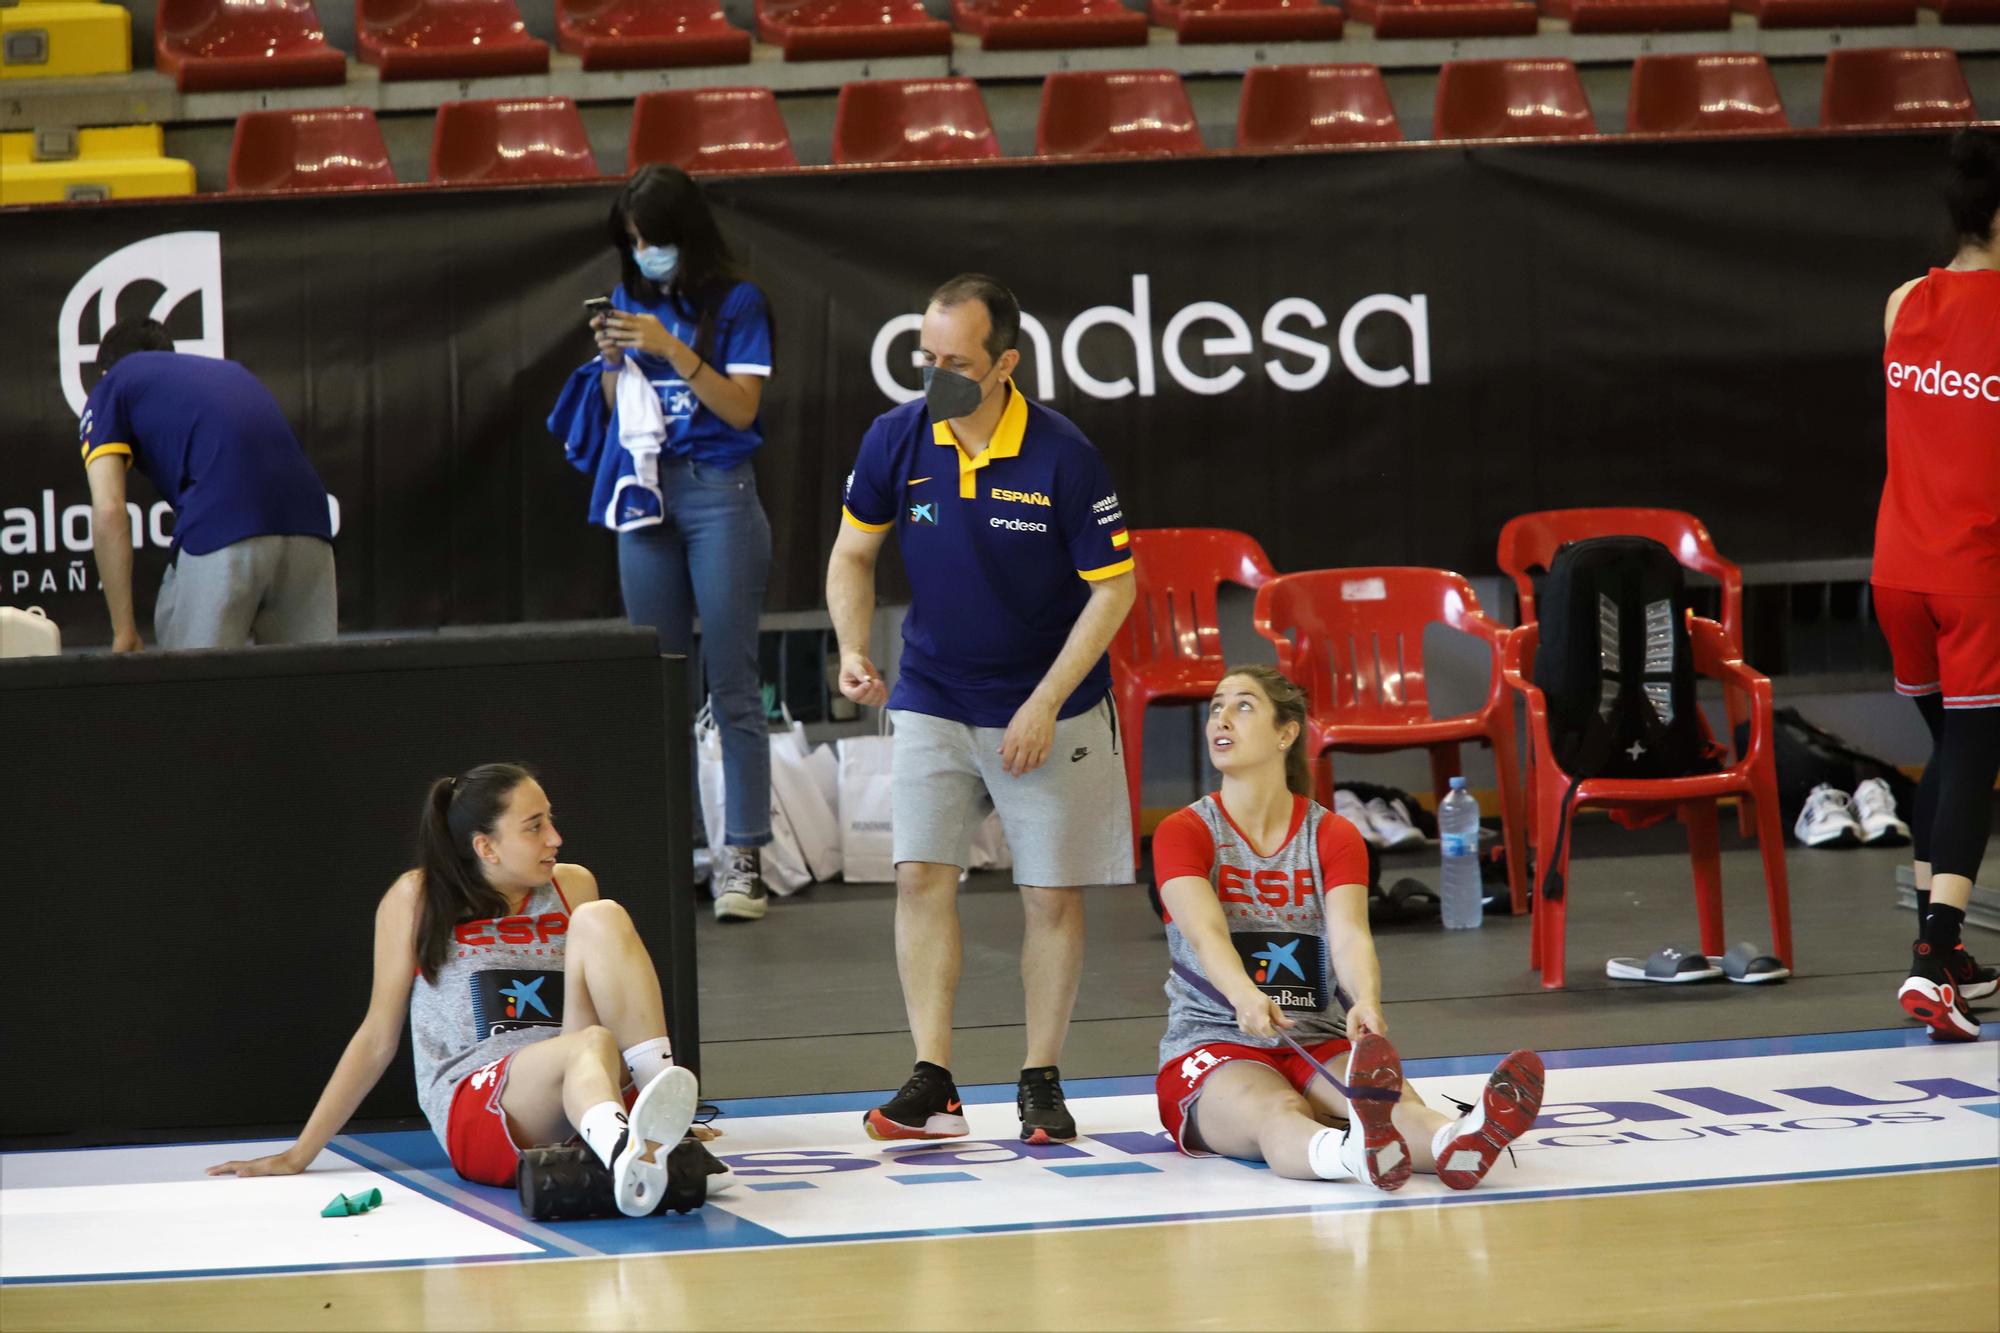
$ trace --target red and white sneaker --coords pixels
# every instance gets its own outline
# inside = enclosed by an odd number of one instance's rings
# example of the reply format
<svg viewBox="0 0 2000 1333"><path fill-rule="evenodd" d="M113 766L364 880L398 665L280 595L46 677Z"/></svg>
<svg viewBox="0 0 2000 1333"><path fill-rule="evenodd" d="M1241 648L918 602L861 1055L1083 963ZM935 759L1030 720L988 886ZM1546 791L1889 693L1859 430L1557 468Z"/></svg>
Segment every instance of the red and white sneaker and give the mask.
<svg viewBox="0 0 2000 1333"><path fill-rule="evenodd" d="M1402 1096L1403 1078L1399 1056L1388 1040L1377 1033L1365 1033L1352 1044L1346 1077L1350 1106L1350 1126L1340 1145L1340 1159L1356 1178L1387 1192L1401 1188L1411 1176L1411 1157L1405 1140L1393 1124L1392 1111Z"/></svg>
<svg viewBox="0 0 2000 1333"><path fill-rule="evenodd" d="M1898 998L1906 1013L1929 1026L1933 1040L1973 1041L1979 1038L1979 1024L1971 1015L1952 978L1947 964L1930 943L1919 939L1913 949L1911 974L1899 989Z"/></svg>
<svg viewBox="0 0 2000 1333"><path fill-rule="evenodd" d="M1490 1077L1479 1101L1454 1123L1445 1127L1432 1147L1439 1180L1453 1190L1469 1190L1479 1183L1508 1144L1532 1128L1542 1101L1546 1071L1541 1057L1533 1051L1519 1050L1504 1058Z"/></svg>

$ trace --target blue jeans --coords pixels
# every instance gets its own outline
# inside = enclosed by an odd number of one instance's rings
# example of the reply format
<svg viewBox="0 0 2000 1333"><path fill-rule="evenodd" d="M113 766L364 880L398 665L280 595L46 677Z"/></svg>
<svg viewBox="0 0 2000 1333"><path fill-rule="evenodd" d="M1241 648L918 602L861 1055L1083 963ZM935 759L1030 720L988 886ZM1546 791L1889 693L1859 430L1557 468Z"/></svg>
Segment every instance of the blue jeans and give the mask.
<svg viewBox="0 0 2000 1333"><path fill-rule="evenodd" d="M701 662L723 750L726 840L732 846L756 847L770 843L770 754L758 652L758 621L767 585L771 553L770 527L758 498L753 467L747 462L727 469L684 459L662 459L659 470L667 517L662 524L618 534L619 573L624 607L631 623L655 627L662 653L690 654L695 613L701 620Z"/></svg>

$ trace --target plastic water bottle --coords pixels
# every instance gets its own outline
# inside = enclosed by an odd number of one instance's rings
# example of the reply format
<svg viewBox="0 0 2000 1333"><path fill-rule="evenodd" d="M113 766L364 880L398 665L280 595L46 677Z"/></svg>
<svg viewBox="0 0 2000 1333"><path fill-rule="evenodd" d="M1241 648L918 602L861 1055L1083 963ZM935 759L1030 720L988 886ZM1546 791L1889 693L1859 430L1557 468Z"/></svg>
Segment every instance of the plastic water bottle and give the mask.
<svg viewBox="0 0 2000 1333"><path fill-rule="evenodd" d="M1479 811L1477 802L1466 789L1464 777L1450 778L1450 791L1439 807L1438 817L1442 855L1441 882L1441 912L1443 924L1449 930L1481 927L1484 892L1479 864Z"/></svg>

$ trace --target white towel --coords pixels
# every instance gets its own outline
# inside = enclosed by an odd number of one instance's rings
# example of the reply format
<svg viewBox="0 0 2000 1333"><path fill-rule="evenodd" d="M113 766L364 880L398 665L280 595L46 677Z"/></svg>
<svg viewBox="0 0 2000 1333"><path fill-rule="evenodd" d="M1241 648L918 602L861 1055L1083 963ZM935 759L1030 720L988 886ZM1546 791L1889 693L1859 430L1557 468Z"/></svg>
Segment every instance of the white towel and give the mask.
<svg viewBox="0 0 2000 1333"><path fill-rule="evenodd" d="M606 526L621 532L664 522L664 499L659 480L659 459L666 435L666 422L656 390L631 355L625 356L616 389L616 425L619 441L628 458L614 486L605 517Z"/></svg>

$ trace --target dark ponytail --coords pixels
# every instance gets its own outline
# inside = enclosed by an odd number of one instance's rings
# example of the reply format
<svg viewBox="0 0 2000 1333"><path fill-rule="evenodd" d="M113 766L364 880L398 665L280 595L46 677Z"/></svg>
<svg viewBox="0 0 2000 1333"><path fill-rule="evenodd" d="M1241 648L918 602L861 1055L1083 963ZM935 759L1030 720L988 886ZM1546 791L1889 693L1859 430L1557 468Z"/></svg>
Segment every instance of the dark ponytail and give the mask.
<svg viewBox="0 0 2000 1333"><path fill-rule="evenodd" d="M429 789L419 827L417 850L423 897L415 946L423 978L432 982L446 957L454 929L462 922L504 915L506 907L505 897L485 880L471 843L477 833L493 834L515 788L534 777L529 770L513 764L488 764L475 767L459 777L438 779Z"/></svg>
<svg viewBox="0 0 2000 1333"><path fill-rule="evenodd" d="M1224 677L1241 676L1256 682L1274 707L1274 727L1280 730L1288 723L1297 724L1298 732L1290 746L1284 751L1286 784L1293 794L1310 798L1312 794L1311 760L1306 746L1307 702L1304 690L1274 668L1260 663L1230 667Z"/></svg>
<svg viewBox="0 0 2000 1333"><path fill-rule="evenodd" d="M1995 214L2000 211L2000 135L1967 127L1954 134L1950 146L1951 176L1946 188L1946 202L1960 240L1982 246L1993 244Z"/></svg>

